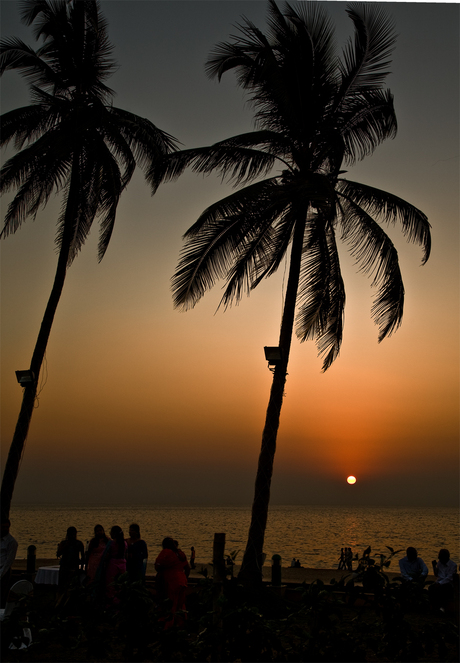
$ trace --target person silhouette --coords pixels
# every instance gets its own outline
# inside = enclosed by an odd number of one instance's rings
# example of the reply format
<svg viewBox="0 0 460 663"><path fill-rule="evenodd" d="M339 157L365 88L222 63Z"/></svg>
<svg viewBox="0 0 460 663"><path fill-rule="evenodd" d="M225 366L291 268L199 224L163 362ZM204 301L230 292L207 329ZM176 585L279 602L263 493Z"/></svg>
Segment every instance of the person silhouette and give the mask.
<svg viewBox="0 0 460 663"><path fill-rule="evenodd" d="M104 551L109 540L105 533L104 529L102 525L95 525L94 530L94 536L89 543L86 555L86 573L88 580L90 583L95 580L97 571Z"/></svg>
<svg viewBox="0 0 460 663"><path fill-rule="evenodd" d="M417 551L414 547L408 547L406 551L406 556L399 560L399 565L401 574L404 580L408 582L424 582L428 573L428 569L423 560L419 557Z"/></svg>
<svg viewBox="0 0 460 663"><path fill-rule="evenodd" d="M433 571L437 580L428 587L430 602L434 608L444 611L447 604L452 600L454 595L453 582L454 576L457 571L457 565L450 558L450 553L448 549L441 549L438 554L438 560L432 560Z"/></svg>
<svg viewBox="0 0 460 663"><path fill-rule="evenodd" d="M146 542L141 537L139 524L134 523L129 526L129 538L126 540L127 544L127 553L126 570L131 582L144 581L147 561L148 557L148 551Z"/></svg>
<svg viewBox="0 0 460 663"><path fill-rule="evenodd" d="M108 604L119 605L119 600L117 593L115 583L117 578L126 572L126 562L127 544L125 540L123 531L120 526L114 525L110 531L110 539L102 556L98 572L103 584L102 586L105 591L105 597Z"/></svg>
<svg viewBox="0 0 460 663"><path fill-rule="evenodd" d="M165 537L162 542L162 550L157 557L155 561L155 568L157 572L157 580L161 580L161 598L167 598L171 601L170 612L164 620L165 624L164 627L165 631L175 625L181 626L186 618L186 614L185 597L187 585L187 578L189 570L189 565L184 553L179 549L176 541L170 537Z"/></svg>
<svg viewBox="0 0 460 663"><path fill-rule="evenodd" d="M338 569L340 570L345 569L345 548L341 548L341 551L339 561Z"/></svg>
<svg viewBox="0 0 460 663"><path fill-rule="evenodd" d="M77 529L72 526L67 529L66 538L58 544L56 555L60 560L59 566L58 587L58 602L62 597L71 583L78 575L79 569L84 570L85 556L84 546L81 540L77 540Z"/></svg>
<svg viewBox="0 0 460 663"><path fill-rule="evenodd" d="M18 546L18 542L10 533L10 528L11 524L9 519L5 517L2 517L1 522L1 539L0 562L0 572L1 578L0 595L1 607L4 609L11 582L11 568L16 556Z"/></svg>
<svg viewBox="0 0 460 663"><path fill-rule="evenodd" d="M346 548L344 552L345 564L348 571L352 571L352 567L353 555L352 550L349 546L348 548Z"/></svg>

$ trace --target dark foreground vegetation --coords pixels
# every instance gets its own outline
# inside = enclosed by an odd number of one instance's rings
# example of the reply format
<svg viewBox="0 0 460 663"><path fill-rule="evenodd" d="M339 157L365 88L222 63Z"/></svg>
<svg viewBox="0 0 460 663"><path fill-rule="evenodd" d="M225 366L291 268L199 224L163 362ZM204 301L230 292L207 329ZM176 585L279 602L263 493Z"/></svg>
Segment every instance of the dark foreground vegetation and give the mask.
<svg viewBox="0 0 460 663"><path fill-rule="evenodd" d="M118 610L102 608L94 599L89 588L77 585L69 591L66 602L57 608L55 593L50 587L37 586L33 596L26 598L12 616L2 623L2 661L99 661L191 661L281 661L354 661L458 661L458 609L453 605L445 612L434 613L429 604L427 589L420 586L409 589L399 582L391 582L380 572L361 586L345 580L325 586L321 581L293 588L263 586L256 590L245 589L233 579L226 580L221 589L206 577L190 588L187 600L188 615L184 625L164 631L162 617L168 609L168 604L158 602L154 591L140 584L129 584L123 576L119 584L120 605ZM13 650L8 647L13 637L22 634L24 626L31 629L33 643L27 650Z"/></svg>

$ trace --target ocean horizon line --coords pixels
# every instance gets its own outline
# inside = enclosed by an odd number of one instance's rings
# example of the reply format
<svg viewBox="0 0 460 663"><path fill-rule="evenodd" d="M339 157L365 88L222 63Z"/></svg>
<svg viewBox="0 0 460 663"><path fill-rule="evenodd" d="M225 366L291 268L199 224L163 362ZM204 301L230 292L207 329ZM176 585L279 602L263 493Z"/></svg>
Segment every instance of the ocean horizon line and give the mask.
<svg viewBox="0 0 460 663"><path fill-rule="evenodd" d="M118 502L70 501L72 502L56 501L25 501L13 503L12 508L19 507L42 507L82 508L120 508L124 509L135 508L152 508L157 507L178 509L176 508L193 509L201 508L218 509L252 509L252 504L231 503L220 504L165 502L133 502L129 503L123 502ZM271 504L269 509L276 508L322 508L345 509L418 509L422 510L429 509L441 509L446 508L460 510L460 505L428 505L398 504L394 505L384 504L365 504L353 505L347 504L313 503L281 503L279 504Z"/></svg>

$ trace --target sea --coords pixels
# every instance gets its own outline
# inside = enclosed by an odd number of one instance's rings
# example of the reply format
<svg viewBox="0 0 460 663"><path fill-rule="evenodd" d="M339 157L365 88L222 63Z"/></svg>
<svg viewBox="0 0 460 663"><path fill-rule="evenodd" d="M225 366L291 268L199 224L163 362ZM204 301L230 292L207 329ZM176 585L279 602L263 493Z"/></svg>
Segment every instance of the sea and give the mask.
<svg viewBox="0 0 460 663"><path fill-rule="evenodd" d="M388 554L388 547L403 551L396 556L389 570L397 570L397 559L404 556L407 546L414 546L431 569L430 561L437 557L440 548L449 548L453 561L460 562L459 513L458 508L349 507L313 506L270 506L264 546L268 566L274 553L282 557L282 566L289 566L292 558L299 559L303 567L337 569L341 547L350 547L354 553L360 554L370 545L373 555ZM149 557L152 562L161 549L161 541L166 536L172 536L187 554L194 545L197 565L211 562L214 533L226 533L226 554L237 551L236 563L241 562L247 538L251 512L250 507L134 506L82 506L32 505L23 504L12 507L10 515L12 533L19 543L17 558L26 558L29 545L36 546L36 558L55 558L58 543L63 539L69 526L76 526L79 539L86 543L92 536L95 524L102 524L108 534L113 525L121 526L127 536L130 523L138 523L149 550Z"/></svg>

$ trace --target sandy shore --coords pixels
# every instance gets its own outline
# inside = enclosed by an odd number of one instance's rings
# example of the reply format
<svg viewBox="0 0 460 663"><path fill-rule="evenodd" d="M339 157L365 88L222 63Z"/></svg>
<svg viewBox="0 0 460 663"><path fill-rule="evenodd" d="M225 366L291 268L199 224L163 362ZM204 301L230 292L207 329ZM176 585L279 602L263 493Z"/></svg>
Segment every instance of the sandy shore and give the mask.
<svg viewBox="0 0 460 663"><path fill-rule="evenodd" d="M342 576L347 574L337 569L320 569L303 567L299 568L282 567L281 579L283 583L311 583L318 579L328 585L332 579L339 581ZM198 563L196 569L192 570L190 576L193 579L199 579L203 577L202 570L207 569L208 577L212 577L212 565ZM57 559L47 558L37 558L35 568L37 569L41 566L54 566L58 564ZM26 559L19 559L14 562L13 566L13 570L25 572L27 563ZM271 565L264 566L263 572L264 580L271 581ZM148 563L147 568L147 577L152 577L156 574L153 561ZM395 576L399 576L398 568L396 564L393 571L386 572L391 581ZM234 568L235 576L238 572L240 567L237 563ZM434 576L429 575L428 580L435 580Z"/></svg>

